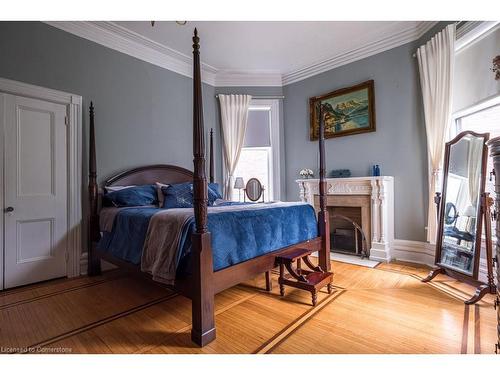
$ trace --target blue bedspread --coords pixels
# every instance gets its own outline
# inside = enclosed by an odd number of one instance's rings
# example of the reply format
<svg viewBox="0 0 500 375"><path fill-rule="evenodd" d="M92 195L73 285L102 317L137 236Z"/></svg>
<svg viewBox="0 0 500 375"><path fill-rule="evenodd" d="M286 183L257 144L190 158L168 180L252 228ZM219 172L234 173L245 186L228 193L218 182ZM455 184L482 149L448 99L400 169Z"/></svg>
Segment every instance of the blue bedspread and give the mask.
<svg viewBox="0 0 500 375"><path fill-rule="evenodd" d="M304 204L286 206L270 207L258 209L216 212L208 213L208 227L212 237L213 266L216 271L282 248L311 239L318 236L316 215L312 206ZM105 232L98 246L101 249L109 252L114 256L135 264L140 264L142 250L149 223L153 215L161 210L157 208L127 208L120 211L115 218L112 233ZM178 272L189 272L191 243L191 235L194 231L194 216L184 225L177 255Z"/></svg>
<svg viewBox="0 0 500 375"><path fill-rule="evenodd" d="M136 264L140 264L142 250L147 231L151 217L162 209L154 207L142 208L123 208L116 216L113 226L112 232L103 232L103 236L98 244L98 249L107 251L117 258Z"/></svg>

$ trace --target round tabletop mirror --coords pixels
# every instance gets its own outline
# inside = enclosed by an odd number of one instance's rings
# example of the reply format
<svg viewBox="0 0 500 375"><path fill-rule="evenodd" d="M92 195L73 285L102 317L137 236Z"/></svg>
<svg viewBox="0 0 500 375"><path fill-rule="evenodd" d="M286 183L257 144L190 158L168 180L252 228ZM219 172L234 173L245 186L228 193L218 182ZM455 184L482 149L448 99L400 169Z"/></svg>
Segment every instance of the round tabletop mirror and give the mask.
<svg viewBox="0 0 500 375"><path fill-rule="evenodd" d="M259 200L262 197L264 188L260 182L257 178L252 178L248 180L248 181L245 188L245 193L249 200L254 202Z"/></svg>

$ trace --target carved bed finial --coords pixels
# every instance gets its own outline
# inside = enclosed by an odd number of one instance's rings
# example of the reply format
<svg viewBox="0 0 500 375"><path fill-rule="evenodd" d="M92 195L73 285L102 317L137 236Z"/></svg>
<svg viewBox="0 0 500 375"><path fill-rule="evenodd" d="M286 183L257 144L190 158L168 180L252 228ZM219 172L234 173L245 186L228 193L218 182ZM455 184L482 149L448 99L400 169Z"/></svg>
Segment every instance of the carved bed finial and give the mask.
<svg viewBox="0 0 500 375"><path fill-rule="evenodd" d="M319 168L319 197L320 211L318 215L318 227L321 238L321 249L319 252L319 264L322 269L326 271L330 271L330 259L329 255L330 251L330 237L329 214L326 207L327 183L325 178L326 172L325 151L324 120L323 106L320 103L319 110L319 155L320 159Z"/></svg>
<svg viewBox="0 0 500 375"><path fill-rule="evenodd" d="M193 55L196 52L198 52L200 47L199 43L199 39L196 27L194 30L194 34L192 38L193 44Z"/></svg>
<svg viewBox="0 0 500 375"><path fill-rule="evenodd" d="M89 109L89 126L90 130L89 143L89 177L88 190L89 204L88 231L88 235L87 239L88 243L88 275L95 275L100 274L100 260L94 255L94 243L98 241L100 237L99 226L99 219L97 211L98 207L98 191L96 165L95 135L94 112L93 101L92 103L91 101Z"/></svg>
<svg viewBox="0 0 500 375"><path fill-rule="evenodd" d="M97 214L97 193L96 170L96 162L95 139L94 111L93 101L91 101L89 109L89 125L90 129L89 142L89 193L91 214Z"/></svg>
<svg viewBox="0 0 500 375"><path fill-rule="evenodd" d="M196 227L196 233L207 233L207 217L208 191L205 168L205 153L204 130L201 78L201 70L199 50L199 39L197 35L197 31L195 28L193 39L193 132L194 179L193 184L194 208Z"/></svg>
<svg viewBox="0 0 500 375"><path fill-rule="evenodd" d="M209 157L209 181L210 183L214 183L214 159L213 140L213 128L210 129Z"/></svg>
<svg viewBox="0 0 500 375"><path fill-rule="evenodd" d="M211 245L211 236L207 229L208 225L207 209L208 203L208 189L205 168L205 157L204 134L201 73L199 46L199 39L195 28L193 39L193 154L194 171L193 182L193 201L195 220L195 231L192 235L192 266L193 272L191 289L192 307L192 326L191 337L194 342L202 346L215 339L214 293L213 272L213 263Z"/></svg>

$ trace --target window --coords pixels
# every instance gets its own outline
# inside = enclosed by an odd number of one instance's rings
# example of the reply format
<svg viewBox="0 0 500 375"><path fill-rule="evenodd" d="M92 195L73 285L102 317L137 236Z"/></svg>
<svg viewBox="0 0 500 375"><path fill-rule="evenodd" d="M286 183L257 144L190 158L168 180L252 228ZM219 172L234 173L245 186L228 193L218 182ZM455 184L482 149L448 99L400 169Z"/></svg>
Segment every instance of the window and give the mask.
<svg viewBox="0 0 500 375"><path fill-rule="evenodd" d="M500 96L457 114L454 117L455 126L451 130L451 136L453 137L459 134L460 132L469 130L478 133L490 133L490 139L500 136ZM489 156L487 164L485 183L485 191L490 193L490 197L495 197L494 190L495 192L495 179L490 179L490 173L493 169L493 160ZM495 230L496 226L494 221L492 227L493 228L492 235L494 237L496 232ZM496 176L497 180L500 176Z"/></svg>
<svg viewBox="0 0 500 375"><path fill-rule="evenodd" d="M478 133L490 133L490 139L500 136L500 97L496 99L497 105L494 100L490 106L484 106L473 108L461 115L455 116L455 123L454 132L453 137L461 132L469 130ZM493 165L492 158L488 158L486 182L485 191L490 193L490 196L494 196L494 181L489 179L489 172L493 170Z"/></svg>
<svg viewBox="0 0 500 375"><path fill-rule="evenodd" d="M279 177L279 115L278 117L279 105L278 100L264 100L254 99L251 103L249 109L248 119L243 148L241 152L238 164L235 170L234 177L242 177L245 184L251 178L257 178L265 188L264 193L264 200L269 201L279 199L279 190L280 186ZM232 189L232 200L239 201L244 199L244 190Z"/></svg>

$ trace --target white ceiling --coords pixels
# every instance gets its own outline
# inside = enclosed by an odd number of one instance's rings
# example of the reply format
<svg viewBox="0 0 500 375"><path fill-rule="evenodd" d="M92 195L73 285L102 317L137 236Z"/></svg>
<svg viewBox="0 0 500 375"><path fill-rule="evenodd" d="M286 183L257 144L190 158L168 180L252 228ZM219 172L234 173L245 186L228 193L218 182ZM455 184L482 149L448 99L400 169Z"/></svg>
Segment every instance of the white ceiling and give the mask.
<svg viewBox="0 0 500 375"><path fill-rule="evenodd" d="M189 68L192 51L192 34L195 26L199 32L205 81L218 86L229 85L279 85L294 82L333 68L395 47L416 39L433 26L436 22L402 21L377 21L363 22L359 21L285 22L241 22L189 21L184 25L180 25L173 21L156 21L154 28L149 21L120 21L118 22L51 22L50 24L86 38L165 67L183 74L189 75ZM188 65L183 68L179 64Z"/></svg>
<svg viewBox="0 0 500 375"><path fill-rule="evenodd" d="M197 27L201 41L201 51L203 62L219 70L248 71L265 71L285 73L378 40L381 36L400 31L406 27L416 27L419 22L250 22L188 22L183 27L174 22L156 22L153 28L149 22L115 22L120 25L139 34L187 55L192 53L191 40L194 27Z"/></svg>

